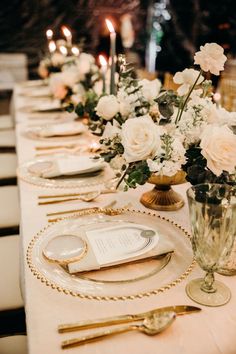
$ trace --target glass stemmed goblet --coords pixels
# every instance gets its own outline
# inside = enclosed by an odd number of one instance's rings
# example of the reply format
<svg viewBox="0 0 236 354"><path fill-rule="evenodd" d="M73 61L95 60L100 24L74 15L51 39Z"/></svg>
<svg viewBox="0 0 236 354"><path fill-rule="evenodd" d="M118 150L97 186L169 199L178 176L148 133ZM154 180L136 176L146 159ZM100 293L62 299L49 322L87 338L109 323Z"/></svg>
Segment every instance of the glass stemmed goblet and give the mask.
<svg viewBox="0 0 236 354"><path fill-rule="evenodd" d="M227 185L217 184L200 184L188 189L187 194L192 232L191 242L195 258L199 265L206 273L205 278L195 279L188 283L186 287L186 291L189 297L198 303L209 306L219 306L228 302L231 296L230 290L223 283L214 280L214 272L218 271L226 262L230 254L236 233L236 190Z"/></svg>

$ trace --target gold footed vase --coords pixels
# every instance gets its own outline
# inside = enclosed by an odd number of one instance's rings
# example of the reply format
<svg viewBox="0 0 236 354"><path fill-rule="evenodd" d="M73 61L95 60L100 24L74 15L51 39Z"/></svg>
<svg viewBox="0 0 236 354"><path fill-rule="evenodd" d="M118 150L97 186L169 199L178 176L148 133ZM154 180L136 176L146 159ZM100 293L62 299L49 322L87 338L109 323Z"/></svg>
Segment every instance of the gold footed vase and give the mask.
<svg viewBox="0 0 236 354"><path fill-rule="evenodd" d="M186 174L184 171L178 171L175 175L171 176L163 176L153 175L149 178L148 183L154 184L155 186L152 190L145 193L141 197L140 201L145 207L156 210L163 211L174 211L179 209L183 207L184 201L181 195L176 192L172 189L171 185L175 185L180 184L185 182L185 178Z"/></svg>

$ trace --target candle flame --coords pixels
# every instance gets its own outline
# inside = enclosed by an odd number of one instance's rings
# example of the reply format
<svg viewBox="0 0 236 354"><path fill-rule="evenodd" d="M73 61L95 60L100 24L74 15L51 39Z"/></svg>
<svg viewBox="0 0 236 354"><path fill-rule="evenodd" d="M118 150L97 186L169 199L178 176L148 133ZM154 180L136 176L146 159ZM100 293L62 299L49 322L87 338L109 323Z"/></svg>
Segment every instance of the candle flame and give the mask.
<svg viewBox="0 0 236 354"><path fill-rule="evenodd" d="M52 39L53 35L53 31L50 29L49 28L46 32L46 36L48 39Z"/></svg>
<svg viewBox="0 0 236 354"><path fill-rule="evenodd" d="M54 41L52 39L49 43L49 49L50 53L51 53L55 52L56 48L56 45Z"/></svg>
<svg viewBox="0 0 236 354"><path fill-rule="evenodd" d="M73 55L78 56L80 52L79 49L80 48L78 48L74 46L74 47L71 48L71 51Z"/></svg>
<svg viewBox="0 0 236 354"><path fill-rule="evenodd" d="M115 31L113 25L111 21L107 19L105 19L106 24L108 29L110 32L111 33L115 33Z"/></svg>
<svg viewBox="0 0 236 354"><path fill-rule="evenodd" d="M101 66L107 66L107 62L104 56L103 55L99 55L99 59Z"/></svg>
<svg viewBox="0 0 236 354"><path fill-rule="evenodd" d="M71 32L66 26L62 26L61 28L63 33L66 38L69 37L71 37Z"/></svg>
<svg viewBox="0 0 236 354"><path fill-rule="evenodd" d="M220 101L221 97L221 94L218 92L216 92L213 97L214 101L216 102Z"/></svg>
<svg viewBox="0 0 236 354"><path fill-rule="evenodd" d="M59 48L60 51L63 55L67 55L68 52L66 47L61 45Z"/></svg>

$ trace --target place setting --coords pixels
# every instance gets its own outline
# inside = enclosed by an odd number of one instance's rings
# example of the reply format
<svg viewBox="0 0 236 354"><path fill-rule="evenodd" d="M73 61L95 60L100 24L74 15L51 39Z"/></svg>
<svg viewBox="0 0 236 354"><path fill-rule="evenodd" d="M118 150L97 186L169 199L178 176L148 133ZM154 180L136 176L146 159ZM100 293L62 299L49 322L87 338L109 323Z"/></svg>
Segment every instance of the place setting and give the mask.
<svg viewBox="0 0 236 354"><path fill-rule="evenodd" d="M64 153L53 156L35 158L34 160L25 163L20 166L17 171L18 177L28 183L48 188L81 188L101 185L115 177L115 173L104 160L95 158L96 156L87 155L63 154Z"/></svg>
<svg viewBox="0 0 236 354"><path fill-rule="evenodd" d="M74 0L64 8L55 1L38 2L36 11L32 8L22 12L17 4L3 15L10 24L9 31L3 31L5 49L0 58L0 89L4 91L0 98L0 115L9 128L1 131L0 142L3 146L0 162L0 273L3 286L0 290L0 317L4 318L0 336L0 353L33 354L71 352L106 354L128 352L132 354L154 353L177 354L234 354L236 346L235 327L236 219L236 94L233 28L234 20L225 6L216 3L224 19L223 25L209 5L201 1L201 9L191 3L186 6L165 0L152 1L104 2ZM19 27L14 35L15 23L21 23L25 30ZM185 19L198 18L198 25ZM201 13L207 14L209 23L202 19ZM11 344L5 348L4 339ZM10 11L16 20L11 22Z"/></svg>
<svg viewBox="0 0 236 354"><path fill-rule="evenodd" d="M32 140L47 141L61 141L61 140L65 141L72 140L85 133L88 132L88 128L82 122L74 121L64 121L62 122L52 123L30 127L23 131L22 134L25 137Z"/></svg>
<svg viewBox="0 0 236 354"><path fill-rule="evenodd" d="M28 265L32 271L42 282L45 278L50 286L69 295L100 300L134 299L154 295L172 288L187 277L193 268L194 264L189 237L187 231L163 218L136 210L104 208L88 208L88 209L54 223L49 226L32 239L28 247L27 256ZM182 257L182 252L185 252L185 258ZM59 230L64 230L62 234Z"/></svg>

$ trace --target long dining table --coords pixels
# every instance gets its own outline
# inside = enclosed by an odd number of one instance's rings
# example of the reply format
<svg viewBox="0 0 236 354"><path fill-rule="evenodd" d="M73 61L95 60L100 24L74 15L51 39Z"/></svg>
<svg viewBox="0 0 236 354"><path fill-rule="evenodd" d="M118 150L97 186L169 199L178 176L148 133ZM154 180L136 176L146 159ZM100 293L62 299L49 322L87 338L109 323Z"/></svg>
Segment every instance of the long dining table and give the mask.
<svg viewBox="0 0 236 354"><path fill-rule="evenodd" d="M114 193L101 195L95 200L90 202L74 201L62 204L38 206L38 196L53 191L51 189L29 183L19 177L18 182L20 198L21 220L20 227L21 249L21 288L25 306L27 327L28 349L29 354L57 354L64 351L70 353L118 354L122 353L137 354L164 354L236 354L236 284L235 277L216 274L216 278L224 283L231 289L232 297L226 305L219 307L209 307L196 304L186 295L185 288L187 283L192 279L202 277L204 273L197 264L188 276L176 285L156 294L121 300L83 298L59 291L45 282L41 282L30 270L26 257L29 244L33 237L49 223L46 213L61 210L79 209L105 206L115 200L118 208L130 204L134 209L150 211L138 202L142 193L153 188L150 184L125 192L121 191ZM134 331L110 337L100 341L65 350L61 349L62 340L81 336L82 332L76 332L60 334L57 329L59 324L72 323L83 320L93 320L104 317L142 312L158 307L185 304L202 307L200 312L177 317L176 321L165 331L155 336L150 336ZM35 147L48 145L48 141L38 141L27 137L24 132L30 127L48 123L53 115L27 112L24 108L40 101L40 99L22 95L22 87L19 83L14 90L12 106L16 127L16 135L18 166L35 159L36 152ZM169 219L188 230L190 230L187 202L185 194L189 184L186 183L173 188L181 193L185 200L185 204L183 208L177 211L169 212L151 212ZM71 191L61 188L60 193ZM50 142L52 146L59 142ZM184 250L181 257L185 257Z"/></svg>

